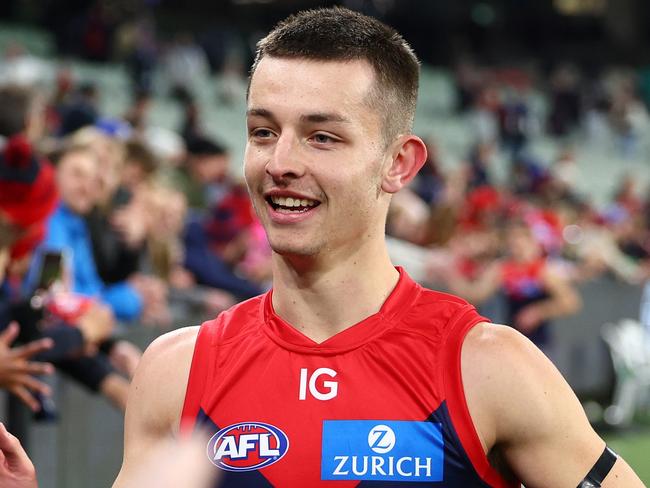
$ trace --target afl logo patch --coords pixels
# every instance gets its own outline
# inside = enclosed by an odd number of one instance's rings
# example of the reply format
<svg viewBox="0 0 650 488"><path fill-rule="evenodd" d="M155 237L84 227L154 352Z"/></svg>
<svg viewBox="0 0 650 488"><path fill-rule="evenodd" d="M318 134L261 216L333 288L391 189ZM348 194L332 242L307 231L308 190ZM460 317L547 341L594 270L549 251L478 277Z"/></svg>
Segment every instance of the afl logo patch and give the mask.
<svg viewBox="0 0 650 488"><path fill-rule="evenodd" d="M285 433L273 425L257 422L243 422L225 427L216 433L210 440L207 447L207 455L212 463L223 470L232 471L253 471L270 465L280 460L287 453L289 446L289 440Z"/></svg>

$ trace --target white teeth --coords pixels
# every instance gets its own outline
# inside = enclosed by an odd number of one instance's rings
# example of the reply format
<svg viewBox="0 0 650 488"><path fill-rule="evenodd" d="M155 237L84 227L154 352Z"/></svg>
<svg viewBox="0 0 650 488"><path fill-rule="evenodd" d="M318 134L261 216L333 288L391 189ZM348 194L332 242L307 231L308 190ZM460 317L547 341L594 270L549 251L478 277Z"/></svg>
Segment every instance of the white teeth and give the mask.
<svg viewBox="0 0 650 488"><path fill-rule="evenodd" d="M274 204L279 206L291 208L302 207L314 207L317 203L316 201L307 199L301 199L289 197L282 197L274 196L270 198Z"/></svg>

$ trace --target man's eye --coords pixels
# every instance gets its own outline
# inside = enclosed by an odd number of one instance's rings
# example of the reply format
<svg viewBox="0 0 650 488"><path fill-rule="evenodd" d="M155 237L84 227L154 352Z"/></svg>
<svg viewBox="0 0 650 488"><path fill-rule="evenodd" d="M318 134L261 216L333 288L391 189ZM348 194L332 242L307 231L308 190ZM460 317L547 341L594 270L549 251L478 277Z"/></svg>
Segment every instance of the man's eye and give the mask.
<svg viewBox="0 0 650 488"><path fill-rule="evenodd" d="M311 137L313 141L319 144L325 144L334 142L338 142L334 138L328 135L324 134L315 134Z"/></svg>
<svg viewBox="0 0 650 488"><path fill-rule="evenodd" d="M250 135L257 138L266 139L272 137L273 134L271 130L265 129L254 129L250 131Z"/></svg>

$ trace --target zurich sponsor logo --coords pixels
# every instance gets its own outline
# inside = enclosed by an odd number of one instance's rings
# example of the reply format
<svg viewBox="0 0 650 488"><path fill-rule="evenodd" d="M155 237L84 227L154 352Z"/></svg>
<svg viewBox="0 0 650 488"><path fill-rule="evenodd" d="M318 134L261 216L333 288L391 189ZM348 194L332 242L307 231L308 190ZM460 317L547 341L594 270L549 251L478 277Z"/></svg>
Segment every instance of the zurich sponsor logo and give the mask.
<svg viewBox="0 0 650 488"><path fill-rule="evenodd" d="M373 451L380 454L384 454L390 451L394 447L396 440L394 431L389 427L385 425L377 425L371 429L368 435L368 445Z"/></svg>
<svg viewBox="0 0 650 488"><path fill-rule="evenodd" d="M244 422L228 426L220 430L208 441L207 454L211 462L219 468L229 471L253 471L270 465L280 460L287 453L289 446L288 436L280 429L272 425L259 422Z"/></svg>
<svg viewBox="0 0 650 488"><path fill-rule="evenodd" d="M323 422L321 478L325 480L363 480L417 482L434 482L443 480L444 453L444 444L441 425L437 423L410 421L388 421L338 420Z"/></svg>

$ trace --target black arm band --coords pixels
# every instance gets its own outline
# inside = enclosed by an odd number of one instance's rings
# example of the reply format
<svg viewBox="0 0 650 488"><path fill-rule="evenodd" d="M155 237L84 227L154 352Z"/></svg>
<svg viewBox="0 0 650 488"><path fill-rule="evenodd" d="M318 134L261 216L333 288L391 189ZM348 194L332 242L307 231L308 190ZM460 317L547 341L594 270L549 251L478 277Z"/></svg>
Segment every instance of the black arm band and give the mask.
<svg viewBox="0 0 650 488"><path fill-rule="evenodd" d="M577 488L596 488L601 487L602 482L615 464L617 457L616 453L606 446L603 452L592 468L582 481L578 484Z"/></svg>

